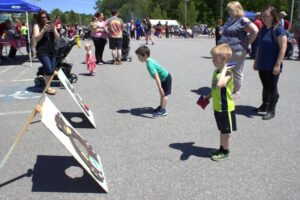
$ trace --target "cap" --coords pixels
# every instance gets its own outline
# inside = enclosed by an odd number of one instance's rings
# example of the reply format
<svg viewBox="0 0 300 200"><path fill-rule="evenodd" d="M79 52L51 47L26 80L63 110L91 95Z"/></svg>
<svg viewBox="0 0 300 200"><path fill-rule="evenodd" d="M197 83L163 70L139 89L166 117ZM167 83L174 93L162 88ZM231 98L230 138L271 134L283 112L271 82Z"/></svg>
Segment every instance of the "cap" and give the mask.
<svg viewBox="0 0 300 200"><path fill-rule="evenodd" d="M285 11L281 11L280 14L284 16L288 16L287 15Z"/></svg>

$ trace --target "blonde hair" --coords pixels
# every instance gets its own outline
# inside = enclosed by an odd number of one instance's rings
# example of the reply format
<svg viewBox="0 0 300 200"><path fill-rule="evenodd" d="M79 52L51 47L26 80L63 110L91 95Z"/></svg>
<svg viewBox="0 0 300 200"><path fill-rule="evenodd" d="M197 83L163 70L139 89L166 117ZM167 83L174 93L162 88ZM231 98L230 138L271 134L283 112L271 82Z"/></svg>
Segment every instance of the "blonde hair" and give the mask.
<svg viewBox="0 0 300 200"><path fill-rule="evenodd" d="M212 49L210 52L210 53L212 56L217 55L224 55L226 60L226 62L230 60L232 56L232 51L229 45L227 44L222 44L218 45L213 48Z"/></svg>
<svg viewBox="0 0 300 200"><path fill-rule="evenodd" d="M90 44L92 43L86 43L85 46L86 51L87 50L91 50L92 45Z"/></svg>
<svg viewBox="0 0 300 200"><path fill-rule="evenodd" d="M244 11L242 5L237 1L231 1L233 2L229 2L227 5L227 10L232 11L234 17L240 17L244 16Z"/></svg>

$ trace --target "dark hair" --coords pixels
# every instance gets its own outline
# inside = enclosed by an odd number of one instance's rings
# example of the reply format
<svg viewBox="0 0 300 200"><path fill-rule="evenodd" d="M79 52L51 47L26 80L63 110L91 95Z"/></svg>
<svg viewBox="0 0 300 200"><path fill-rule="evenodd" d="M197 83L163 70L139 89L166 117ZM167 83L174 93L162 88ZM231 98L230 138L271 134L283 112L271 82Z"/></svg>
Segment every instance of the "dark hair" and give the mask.
<svg viewBox="0 0 300 200"><path fill-rule="evenodd" d="M273 19L272 25L275 26L278 24L279 20L278 14L275 7L274 7L270 5L269 5L265 7L261 10L261 14L263 17L263 12L264 12L268 10L270 10L270 13Z"/></svg>
<svg viewBox="0 0 300 200"><path fill-rule="evenodd" d="M47 21L50 21L50 18L48 14L45 10L41 10L37 15L37 22L40 27L42 27L43 26L42 21L42 15L44 15L44 13L47 17Z"/></svg>
<svg viewBox="0 0 300 200"><path fill-rule="evenodd" d="M100 14L101 13L97 12L94 14L95 15L93 16L98 18L100 15Z"/></svg>
<svg viewBox="0 0 300 200"><path fill-rule="evenodd" d="M146 46L142 46L140 47L135 51L136 55L146 56L145 55L148 57L150 57L150 49Z"/></svg>
<svg viewBox="0 0 300 200"><path fill-rule="evenodd" d="M111 12L111 13L114 17L118 12L118 10L116 9L112 9Z"/></svg>

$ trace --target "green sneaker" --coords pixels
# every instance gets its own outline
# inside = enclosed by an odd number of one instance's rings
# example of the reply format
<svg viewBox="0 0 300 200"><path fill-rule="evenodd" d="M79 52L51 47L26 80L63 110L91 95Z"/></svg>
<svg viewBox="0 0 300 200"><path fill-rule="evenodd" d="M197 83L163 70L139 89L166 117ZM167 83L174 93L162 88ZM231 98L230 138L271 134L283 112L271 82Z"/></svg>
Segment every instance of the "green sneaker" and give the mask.
<svg viewBox="0 0 300 200"><path fill-rule="evenodd" d="M213 161L220 161L229 159L230 156L228 152L228 154L224 154L223 152L219 151L219 152L212 155L211 158Z"/></svg>
<svg viewBox="0 0 300 200"><path fill-rule="evenodd" d="M213 150L209 152L208 153L209 156L212 156L216 154L218 154L222 151L220 149L217 149Z"/></svg>

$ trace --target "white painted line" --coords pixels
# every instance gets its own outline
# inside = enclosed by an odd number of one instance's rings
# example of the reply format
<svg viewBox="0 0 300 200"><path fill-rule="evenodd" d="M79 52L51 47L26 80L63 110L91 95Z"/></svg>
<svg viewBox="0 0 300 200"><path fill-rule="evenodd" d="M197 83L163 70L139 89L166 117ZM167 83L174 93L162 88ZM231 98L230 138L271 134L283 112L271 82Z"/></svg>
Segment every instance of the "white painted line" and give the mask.
<svg viewBox="0 0 300 200"><path fill-rule="evenodd" d="M35 80L33 79L21 79L19 80L0 80L0 83L7 82L31 82Z"/></svg>
<svg viewBox="0 0 300 200"><path fill-rule="evenodd" d="M32 112L32 110L27 110L29 111L17 111L2 113L0 113L0 116L12 115L19 114L28 114Z"/></svg>

